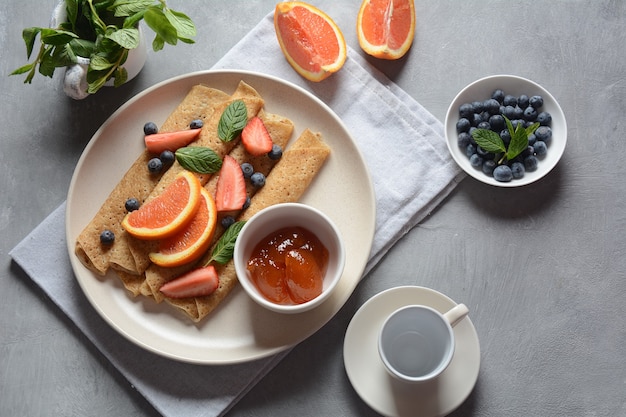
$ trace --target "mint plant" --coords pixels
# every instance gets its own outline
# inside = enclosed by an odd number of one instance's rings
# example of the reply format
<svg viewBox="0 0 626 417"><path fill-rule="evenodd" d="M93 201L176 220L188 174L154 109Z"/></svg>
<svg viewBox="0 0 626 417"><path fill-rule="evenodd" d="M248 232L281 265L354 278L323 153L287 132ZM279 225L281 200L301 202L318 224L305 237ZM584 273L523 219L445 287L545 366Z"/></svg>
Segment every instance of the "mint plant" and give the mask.
<svg viewBox="0 0 626 417"><path fill-rule="evenodd" d="M162 50L165 44L176 45L178 41L191 44L196 33L195 25L189 17L168 7L165 0L64 0L68 19L57 28L37 27L30 27L23 30L22 36L26 45L27 59L30 59L39 37L39 49L34 61L14 70L10 75L27 74L24 83L31 83L37 71L43 76L52 77L56 68L77 64L77 57L90 58L90 63L87 71L88 93L92 94L96 92L110 79L114 79L114 86L119 86L127 81L127 73L124 67L129 51L139 46L139 24L142 20L155 34L152 46L154 51Z"/></svg>

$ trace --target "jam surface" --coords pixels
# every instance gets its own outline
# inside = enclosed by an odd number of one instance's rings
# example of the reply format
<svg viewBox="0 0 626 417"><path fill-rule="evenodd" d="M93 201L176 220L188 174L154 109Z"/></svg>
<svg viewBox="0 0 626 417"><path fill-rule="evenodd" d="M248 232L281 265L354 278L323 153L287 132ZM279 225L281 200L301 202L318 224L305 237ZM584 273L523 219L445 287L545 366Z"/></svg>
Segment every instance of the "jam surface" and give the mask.
<svg viewBox="0 0 626 417"><path fill-rule="evenodd" d="M327 249L314 234L306 228L298 227L285 227L269 234L256 245L247 264L247 268L251 275L253 281L259 290L268 300L280 304L300 304L311 300L320 295L323 287L323 279L327 268L329 255Z"/></svg>

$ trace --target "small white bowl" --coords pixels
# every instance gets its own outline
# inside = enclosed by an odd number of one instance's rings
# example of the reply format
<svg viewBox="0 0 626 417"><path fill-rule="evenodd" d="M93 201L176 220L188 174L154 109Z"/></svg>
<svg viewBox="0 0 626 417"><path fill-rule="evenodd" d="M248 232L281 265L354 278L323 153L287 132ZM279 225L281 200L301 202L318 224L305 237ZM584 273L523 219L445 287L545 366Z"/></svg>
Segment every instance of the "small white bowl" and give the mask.
<svg viewBox="0 0 626 417"><path fill-rule="evenodd" d="M449 150L454 160L467 174L484 183L501 187L516 187L533 183L546 175L556 166L564 151L567 140L567 125L563 111L553 96L545 89L537 83L521 77L510 75L494 75L477 80L467 86L457 95L448 108L444 125L447 144ZM506 94L511 94L517 96L524 94L530 97L534 95L541 95L544 101L541 111L549 112L552 117L551 127L552 131L552 137L547 154L539 159L538 168L534 171L525 173L524 177L506 182L500 182L482 172L482 170L473 167L465 153L465 149L461 149L458 144L458 136L456 126L459 119L459 106L464 103L470 103L474 101L484 101L490 98L495 89L501 89Z"/></svg>
<svg viewBox="0 0 626 417"><path fill-rule="evenodd" d="M247 294L258 304L270 310L281 313L293 314L310 310L321 304L329 297L339 281L343 273L345 262L345 248L339 230L328 216L313 207L298 203L282 203L273 205L258 212L248 220L239 233L235 244L233 258L238 279ZM285 227L295 227L297 226L303 227L313 233L329 251L329 258L327 270L324 278L322 294L305 303L285 305L275 303L269 300L262 295L251 278L247 265L252 252L261 239L275 231Z"/></svg>

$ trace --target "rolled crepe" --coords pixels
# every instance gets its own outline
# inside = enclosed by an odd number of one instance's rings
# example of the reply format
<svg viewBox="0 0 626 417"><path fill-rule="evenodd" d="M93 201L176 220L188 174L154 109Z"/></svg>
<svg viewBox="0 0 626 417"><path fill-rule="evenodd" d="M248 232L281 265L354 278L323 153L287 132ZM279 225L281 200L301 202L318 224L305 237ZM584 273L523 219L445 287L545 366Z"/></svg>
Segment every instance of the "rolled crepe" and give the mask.
<svg viewBox="0 0 626 417"><path fill-rule="evenodd" d="M125 202L130 196L142 201L148 197L160 179L160 176L151 175L146 168L148 162L153 156L147 151L143 151L110 194L94 217L77 238L75 246L75 254L86 267L98 275L105 275L110 267L112 257L120 270L131 270L135 268L127 243L129 236L121 226L121 222L126 213ZM211 115L217 106L229 99L229 95L219 90L200 85L192 88L183 100L160 127L162 132L181 130L187 127L193 119L205 119ZM102 245L99 239L100 233L106 229L113 231L116 237L114 245Z"/></svg>
<svg viewBox="0 0 626 417"><path fill-rule="evenodd" d="M323 141L321 135L306 129L292 146L288 148L267 177L265 186L258 191L252 199L250 207L242 213L238 220L247 220L260 210L278 203L297 202L312 182L330 154L330 149ZM162 296L168 303L182 311L194 322L199 322L213 311L233 289L238 281L234 266L234 262L231 260L223 265L215 264L219 278L219 285L215 292L208 296L182 299L173 299ZM160 288L167 280L151 267L146 272L146 278L152 288ZM205 264L209 255L197 265ZM173 278L179 275L171 275L169 279Z"/></svg>

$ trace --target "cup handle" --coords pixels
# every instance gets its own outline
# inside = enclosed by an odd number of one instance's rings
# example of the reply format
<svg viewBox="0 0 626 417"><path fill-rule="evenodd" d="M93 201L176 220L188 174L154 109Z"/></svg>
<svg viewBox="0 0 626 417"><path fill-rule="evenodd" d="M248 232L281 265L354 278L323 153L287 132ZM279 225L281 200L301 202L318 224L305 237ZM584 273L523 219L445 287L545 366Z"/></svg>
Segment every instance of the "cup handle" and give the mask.
<svg viewBox="0 0 626 417"><path fill-rule="evenodd" d="M453 327L465 317L469 314L469 310L465 304L461 303L450 310L443 315L449 323Z"/></svg>

